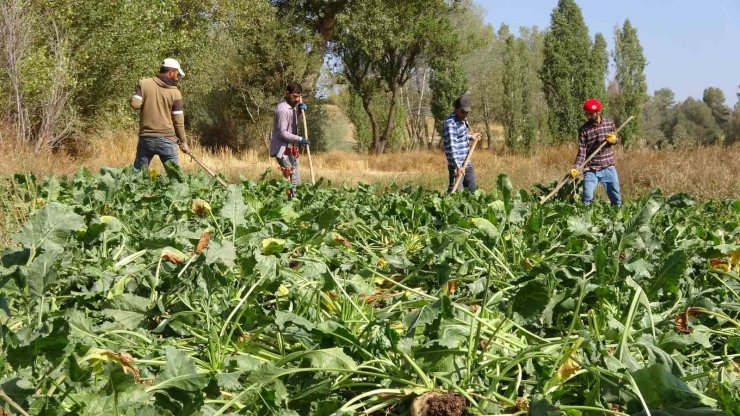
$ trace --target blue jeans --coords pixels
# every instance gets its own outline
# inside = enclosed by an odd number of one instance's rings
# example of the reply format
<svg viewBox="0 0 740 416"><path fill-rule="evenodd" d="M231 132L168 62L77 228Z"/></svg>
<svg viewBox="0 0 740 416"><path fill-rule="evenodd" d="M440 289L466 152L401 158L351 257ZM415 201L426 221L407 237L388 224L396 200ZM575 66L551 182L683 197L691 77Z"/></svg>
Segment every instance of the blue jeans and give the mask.
<svg viewBox="0 0 740 416"><path fill-rule="evenodd" d="M584 172L583 187L583 192L582 199L583 203L588 205L592 202L594 192L600 181L603 184L612 205L619 206L622 204L622 200L620 190L619 180L616 168L613 166L597 171L588 170Z"/></svg>
<svg viewBox="0 0 740 416"><path fill-rule="evenodd" d="M466 169L464 177L461 183L455 191L460 190L463 188L467 189L472 192L477 189L475 172L474 172L472 164L469 164ZM448 192L449 193L453 192L453 189L452 189L457 178L457 169L453 166L448 166L449 179Z"/></svg>
<svg viewBox="0 0 740 416"><path fill-rule="evenodd" d="M148 169L149 164L155 155L158 156L163 164L168 161L179 164L178 149L178 144L166 137L140 136L138 142L134 165L134 169L137 173L144 169Z"/></svg>

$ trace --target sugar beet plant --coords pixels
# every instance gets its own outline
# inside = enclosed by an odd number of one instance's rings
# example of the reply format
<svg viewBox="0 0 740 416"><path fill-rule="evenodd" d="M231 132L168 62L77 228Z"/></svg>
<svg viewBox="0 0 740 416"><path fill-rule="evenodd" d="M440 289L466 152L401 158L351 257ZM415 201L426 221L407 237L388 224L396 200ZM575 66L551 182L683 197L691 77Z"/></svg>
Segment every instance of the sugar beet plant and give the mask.
<svg viewBox="0 0 740 416"><path fill-rule="evenodd" d="M25 220L2 257L0 271L1 414L44 415L496 415L501 414L566 415L740 415L740 288L739 267L740 201L697 202L685 195L665 197L658 192L616 210L600 203L590 207L556 201L541 206L530 192L514 192L506 176L500 176L496 191L446 196L414 188L361 186L354 188L303 187L297 200L285 200L285 182L264 179L219 189L210 178L170 170L167 177L138 175L108 168L95 176L82 169L71 179L16 177L3 206Z"/></svg>

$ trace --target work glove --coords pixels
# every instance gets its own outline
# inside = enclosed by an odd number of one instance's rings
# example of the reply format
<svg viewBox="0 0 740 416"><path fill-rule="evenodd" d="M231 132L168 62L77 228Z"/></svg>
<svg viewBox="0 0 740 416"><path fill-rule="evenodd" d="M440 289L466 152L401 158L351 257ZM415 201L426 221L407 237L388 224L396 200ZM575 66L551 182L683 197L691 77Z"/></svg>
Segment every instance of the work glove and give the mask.
<svg viewBox="0 0 740 416"><path fill-rule="evenodd" d="M606 140L608 143L613 145L614 144L617 142L617 137L615 133L611 133L607 135Z"/></svg>
<svg viewBox="0 0 740 416"><path fill-rule="evenodd" d="M572 179L576 179L581 176L581 172L577 169L573 168L569 171L569 175L570 175Z"/></svg>
<svg viewBox="0 0 740 416"><path fill-rule="evenodd" d="M300 145L310 145L310 143L308 139L302 138L301 138L299 142Z"/></svg>
<svg viewBox="0 0 740 416"><path fill-rule="evenodd" d="M298 104L298 109L302 110L304 111L308 109L308 105L302 102Z"/></svg>

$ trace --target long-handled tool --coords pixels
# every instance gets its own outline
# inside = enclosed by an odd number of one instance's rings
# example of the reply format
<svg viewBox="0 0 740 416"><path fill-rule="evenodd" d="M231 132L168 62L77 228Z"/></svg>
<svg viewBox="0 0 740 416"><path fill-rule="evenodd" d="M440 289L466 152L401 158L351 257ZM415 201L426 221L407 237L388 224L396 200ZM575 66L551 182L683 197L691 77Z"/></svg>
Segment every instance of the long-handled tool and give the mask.
<svg viewBox="0 0 740 416"><path fill-rule="evenodd" d="M195 156L190 152L186 152L185 154L189 156L194 161L199 165L208 173L216 179L225 189L229 185L212 170L205 165Z"/></svg>
<svg viewBox="0 0 740 416"><path fill-rule="evenodd" d="M463 169L462 174L458 173L456 180L452 189L452 192L456 192L465 175L465 171L470 161L477 144L480 140L480 135L475 133L474 137L473 144L463 164L462 169Z"/></svg>
<svg viewBox="0 0 740 416"><path fill-rule="evenodd" d="M545 196L540 198L540 203L543 204L548 200L554 196L571 178L571 174L566 174L557 185L549 194ZM575 168L580 171L598 154L607 143L605 140L594 152L585 159L583 163ZM631 116L619 126L615 133L616 134L632 120L635 116Z"/></svg>
<svg viewBox="0 0 740 416"><path fill-rule="evenodd" d="M315 179L314 172L311 155L310 150L310 145L306 145L306 150L309 163L309 167L310 171L312 184L315 184ZM306 140L309 140L308 135L307 124L305 110L302 110L302 115L304 135ZM302 97L300 101L302 104Z"/></svg>

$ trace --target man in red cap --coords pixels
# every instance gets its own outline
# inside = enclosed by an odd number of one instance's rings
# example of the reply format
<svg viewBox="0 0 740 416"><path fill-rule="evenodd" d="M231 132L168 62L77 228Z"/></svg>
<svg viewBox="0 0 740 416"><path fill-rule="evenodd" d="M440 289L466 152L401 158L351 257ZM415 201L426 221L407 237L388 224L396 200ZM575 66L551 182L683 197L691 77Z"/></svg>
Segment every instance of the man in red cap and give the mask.
<svg viewBox="0 0 740 416"><path fill-rule="evenodd" d="M620 206L622 202L618 175L615 166L614 154L612 146L617 143L616 128L613 120L601 116L602 104L597 100L592 98L585 101L583 108L588 121L579 129L579 149L576 159L570 172L571 177L575 179L582 175L579 168L584 162L588 155L593 154L600 145L606 141L607 143L583 168L583 188L582 201L588 205L593 201L593 193L599 182L603 184L612 205Z"/></svg>

